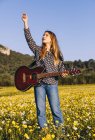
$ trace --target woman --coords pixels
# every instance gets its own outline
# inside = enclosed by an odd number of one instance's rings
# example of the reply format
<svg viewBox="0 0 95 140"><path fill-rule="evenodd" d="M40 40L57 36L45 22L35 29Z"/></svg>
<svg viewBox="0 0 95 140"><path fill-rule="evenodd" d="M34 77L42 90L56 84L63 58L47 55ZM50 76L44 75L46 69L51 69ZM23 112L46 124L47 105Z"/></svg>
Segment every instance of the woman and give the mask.
<svg viewBox="0 0 95 140"><path fill-rule="evenodd" d="M43 71L48 73L51 72L55 72L64 71L63 57L59 49L59 48L56 36L53 32L49 31L45 31L42 38L42 45L41 47L37 46L31 35L28 25L28 17L25 13L22 15L22 19L24 23L24 31L26 40L30 48L34 54L36 62L36 66L44 66L45 70ZM59 125L63 123L63 118L62 113L60 109L60 105L58 93L58 77L46 77L41 80L40 84L36 85L34 88L35 101L36 103L37 115L38 123L40 127L41 128L45 127L47 123L46 118L46 94L47 96L52 113L54 122L55 125ZM65 74L62 74L62 78L64 75Z"/></svg>

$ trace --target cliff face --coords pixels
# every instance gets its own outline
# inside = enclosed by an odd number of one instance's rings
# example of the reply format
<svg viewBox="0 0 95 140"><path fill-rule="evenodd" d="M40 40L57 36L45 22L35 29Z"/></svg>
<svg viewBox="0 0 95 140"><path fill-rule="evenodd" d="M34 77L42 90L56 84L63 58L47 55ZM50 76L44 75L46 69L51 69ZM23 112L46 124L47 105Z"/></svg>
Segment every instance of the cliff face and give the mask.
<svg viewBox="0 0 95 140"><path fill-rule="evenodd" d="M4 54L9 56L10 54L10 49L6 47L2 47L0 44L0 52Z"/></svg>

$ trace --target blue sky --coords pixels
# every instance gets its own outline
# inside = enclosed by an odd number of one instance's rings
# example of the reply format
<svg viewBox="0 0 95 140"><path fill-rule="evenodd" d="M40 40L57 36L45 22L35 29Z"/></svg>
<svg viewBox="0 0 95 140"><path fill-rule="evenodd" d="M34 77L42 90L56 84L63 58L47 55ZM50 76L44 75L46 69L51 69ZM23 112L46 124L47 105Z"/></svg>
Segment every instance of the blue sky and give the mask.
<svg viewBox="0 0 95 140"><path fill-rule="evenodd" d="M60 48L64 56L65 61L69 60L70 61L77 60L81 59L83 61L91 59L95 59L95 0L46 0L48 1L42 0L14 0L16 1L10 0L0 0L0 44L4 45L14 51L23 53L24 54L28 54L33 55L27 44L24 36L23 27L23 23L21 19L22 12L26 12L29 17L29 27L32 35L34 39L38 45L41 45L41 39L43 34L45 30L49 30L53 31L56 35L60 46Z"/></svg>

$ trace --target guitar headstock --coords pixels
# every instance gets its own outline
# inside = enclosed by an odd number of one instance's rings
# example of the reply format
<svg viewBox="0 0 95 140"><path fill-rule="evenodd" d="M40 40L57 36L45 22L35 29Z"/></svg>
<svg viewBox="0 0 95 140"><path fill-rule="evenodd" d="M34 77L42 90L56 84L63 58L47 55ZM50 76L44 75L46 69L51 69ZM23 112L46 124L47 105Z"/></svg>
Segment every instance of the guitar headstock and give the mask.
<svg viewBox="0 0 95 140"><path fill-rule="evenodd" d="M82 72L78 69L74 68L70 70L69 69L69 74L74 76L77 75L78 75Z"/></svg>
<svg viewBox="0 0 95 140"><path fill-rule="evenodd" d="M78 75L82 72L78 69L74 68L69 70L64 70L64 75L72 75L73 76Z"/></svg>

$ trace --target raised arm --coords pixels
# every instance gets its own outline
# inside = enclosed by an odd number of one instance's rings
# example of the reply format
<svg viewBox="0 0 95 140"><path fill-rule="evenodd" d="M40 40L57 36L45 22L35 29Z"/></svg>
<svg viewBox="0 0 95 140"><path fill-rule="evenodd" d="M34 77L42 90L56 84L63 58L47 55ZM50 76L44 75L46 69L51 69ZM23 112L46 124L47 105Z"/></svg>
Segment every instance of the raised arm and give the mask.
<svg viewBox="0 0 95 140"><path fill-rule="evenodd" d="M31 35L28 24L28 17L25 12L24 14L23 12L22 16L22 20L24 24L24 31L25 37L29 47L35 55L35 51L38 50L39 50L39 48L36 44Z"/></svg>

